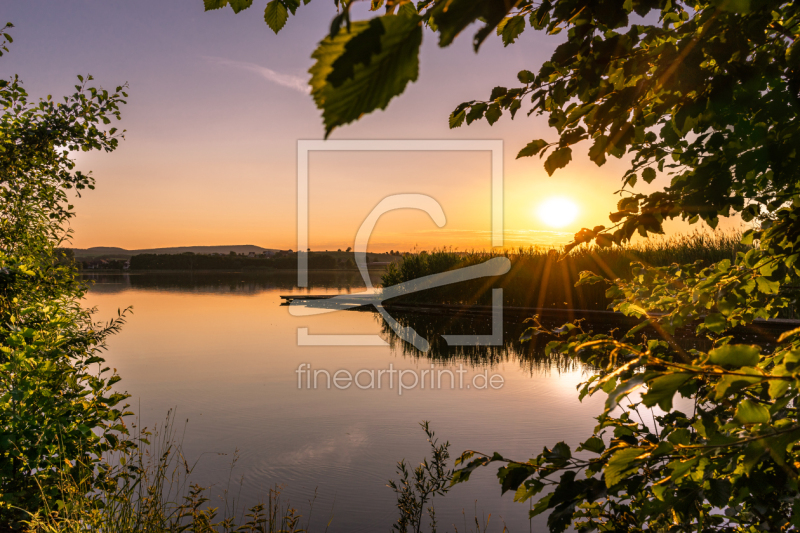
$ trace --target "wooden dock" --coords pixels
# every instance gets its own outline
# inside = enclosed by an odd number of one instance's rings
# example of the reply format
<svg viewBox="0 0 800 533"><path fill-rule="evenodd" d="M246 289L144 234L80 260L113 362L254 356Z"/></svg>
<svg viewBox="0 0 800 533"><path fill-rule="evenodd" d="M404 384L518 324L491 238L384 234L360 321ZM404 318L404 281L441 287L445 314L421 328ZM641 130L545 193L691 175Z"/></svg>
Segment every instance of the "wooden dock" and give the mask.
<svg viewBox="0 0 800 533"><path fill-rule="evenodd" d="M598 310L555 308L544 308L503 306L503 318L516 318L523 319L538 314L542 320L564 320L568 321L583 318L592 322L609 323L638 323L640 319L609 310ZM382 304L385 309L400 312L441 315L469 318L492 317L492 306L480 305L437 304L433 303L401 301L394 302L388 300ZM752 325L758 328L776 331L784 331L800 326L800 319L756 319ZM280 295L285 306L294 301L308 301L330 299L336 296L343 297L352 296L347 294L327 294L323 295L303 294ZM343 303L356 303L360 298L356 292L351 300L343 299ZM368 309L368 305L363 307L351 308L355 310L363 310Z"/></svg>
<svg viewBox="0 0 800 533"><path fill-rule="evenodd" d="M293 294L291 295L281 295L280 298L289 303L295 300L316 300L329 299L335 296L342 296L340 295L311 295Z"/></svg>

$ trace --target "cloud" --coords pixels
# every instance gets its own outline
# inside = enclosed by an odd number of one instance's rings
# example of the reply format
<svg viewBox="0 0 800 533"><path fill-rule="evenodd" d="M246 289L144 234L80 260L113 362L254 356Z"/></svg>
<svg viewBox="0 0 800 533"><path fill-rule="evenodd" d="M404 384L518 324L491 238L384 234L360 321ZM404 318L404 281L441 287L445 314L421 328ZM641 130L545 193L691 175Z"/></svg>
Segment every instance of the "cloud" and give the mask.
<svg viewBox="0 0 800 533"><path fill-rule="evenodd" d="M252 63L215 57L204 56L205 59L216 64L246 70L252 72L271 82L297 91L306 94L310 94L310 87L306 79L291 75L279 73L268 68Z"/></svg>

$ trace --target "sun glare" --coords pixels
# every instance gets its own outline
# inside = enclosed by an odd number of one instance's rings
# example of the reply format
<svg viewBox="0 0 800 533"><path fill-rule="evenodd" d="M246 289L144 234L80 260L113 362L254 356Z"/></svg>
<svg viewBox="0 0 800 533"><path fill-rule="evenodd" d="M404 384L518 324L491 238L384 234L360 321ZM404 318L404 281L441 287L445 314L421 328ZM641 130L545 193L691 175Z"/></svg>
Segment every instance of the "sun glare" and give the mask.
<svg viewBox="0 0 800 533"><path fill-rule="evenodd" d="M541 203L538 209L538 213L541 220L547 225L553 228L561 228L566 226L573 222L578 214L578 207L575 202L569 199L561 197L554 197L546 200Z"/></svg>

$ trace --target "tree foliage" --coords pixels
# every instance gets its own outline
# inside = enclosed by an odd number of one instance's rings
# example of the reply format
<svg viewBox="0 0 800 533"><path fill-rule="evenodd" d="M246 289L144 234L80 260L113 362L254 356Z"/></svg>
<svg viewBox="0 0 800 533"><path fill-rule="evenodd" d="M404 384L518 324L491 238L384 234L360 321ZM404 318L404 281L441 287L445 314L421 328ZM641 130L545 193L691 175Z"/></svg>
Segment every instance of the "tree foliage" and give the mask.
<svg viewBox="0 0 800 533"><path fill-rule="evenodd" d="M58 510L59 484L68 478L87 493L109 480L103 459L111 452L124 451L131 445L123 439L127 432L121 420L126 410L119 404L127 397L113 389L119 377L103 364L102 351L106 338L120 327L124 316L105 325L93 323L90 311L80 306L85 290L70 261L62 261L58 247L70 236L65 223L73 215L68 193L93 188L93 178L76 170L70 152L104 149L111 152L119 143L116 129L105 129L112 119L119 118L119 105L124 103L124 86L111 93L88 85L92 77L80 77L74 93L59 102L50 97L32 102L18 77L0 81L0 103L4 108L0 123L0 529L18 524L42 506Z"/></svg>

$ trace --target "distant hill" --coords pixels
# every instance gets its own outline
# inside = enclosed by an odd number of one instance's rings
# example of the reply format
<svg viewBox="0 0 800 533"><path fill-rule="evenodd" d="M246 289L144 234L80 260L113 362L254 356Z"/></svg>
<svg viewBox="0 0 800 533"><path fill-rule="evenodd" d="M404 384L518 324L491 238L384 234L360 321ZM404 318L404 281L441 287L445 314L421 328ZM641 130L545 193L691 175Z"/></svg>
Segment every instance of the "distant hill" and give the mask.
<svg viewBox="0 0 800 533"><path fill-rule="evenodd" d="M146 254L180 254L190 252L197 254L211 254L215 253L228 254L232 251L238 254L243 253L248 254L252 252L259 254L266 250L275 251L279 251L276 249L270 249L252 245L223 245L219 246L195 246L143 249L131 250L115 247L95 247L84 249L73 249L76 259L100 258L107 259L126 259L135 255Z"/></svg>

